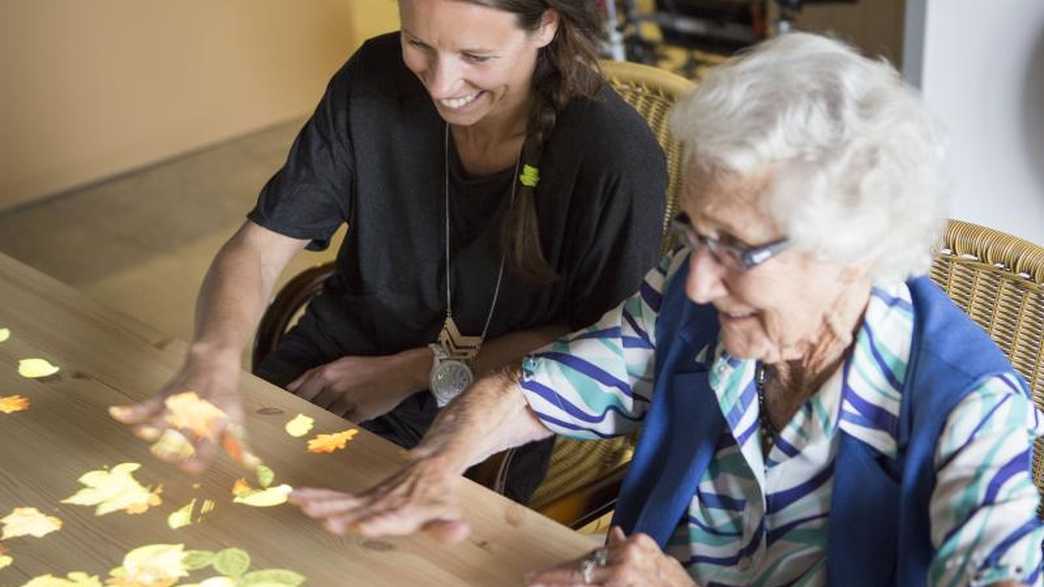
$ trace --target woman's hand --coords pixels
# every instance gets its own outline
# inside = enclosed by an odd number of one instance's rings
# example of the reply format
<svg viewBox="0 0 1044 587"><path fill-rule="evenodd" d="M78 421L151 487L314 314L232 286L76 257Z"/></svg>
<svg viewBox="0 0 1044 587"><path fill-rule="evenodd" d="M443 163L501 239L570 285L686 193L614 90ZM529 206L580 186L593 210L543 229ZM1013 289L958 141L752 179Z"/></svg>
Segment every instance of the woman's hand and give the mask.
<svg viewBox="0 0 1044 587"><path fill-rule="evenodd" d="M243 408L238 391L240 368L238 355L194 351L189 354L184 365L156 395L144 402L127 406L112 406L109 411L114 419L131 427L135 435L152 444L152 454L166 461L176 463L181 469L194 474L200 473L212 462L220 446L236 461L251 470L261 463L250 451L245 440Z"/></svg>
<svg viewBox="0 0 1044 587"><path fill-rule="evenodd" d="M296 505L307 515L322 522L327 530L340 536L351 530L367 537L410 534L420 531L427 531L441 540L456 542L465 539L471 530L462 519L456 496L457 487L462 478L445 467L437 458L415 460L396 474L365 492L352 494L323 489L299 488L290 495L290 502Z"/></svg>
<svg viewBox="0 0 1044 587"><path fill-rule="evenodd" d="M677 560L663 553L656 542L646 534L634 534L627 538L619 527L613 527L609 533L607 546L592 552L588 556L527 576L527 585L534 587L539 586L556 587L594 585L603 585L615 587L634 586L692 587L696 584Z"/></svg>
<svg viewBox="0 0 1044 587"><path fill-rule="evenodd" d="M410 395L427 388L428 375L432 364L432 352L426 348L418 348L393 355L373 357L348 356L309 370L304 373L287 386L287 390L302 398L354 422L364 422L389 412Z"/></svg>

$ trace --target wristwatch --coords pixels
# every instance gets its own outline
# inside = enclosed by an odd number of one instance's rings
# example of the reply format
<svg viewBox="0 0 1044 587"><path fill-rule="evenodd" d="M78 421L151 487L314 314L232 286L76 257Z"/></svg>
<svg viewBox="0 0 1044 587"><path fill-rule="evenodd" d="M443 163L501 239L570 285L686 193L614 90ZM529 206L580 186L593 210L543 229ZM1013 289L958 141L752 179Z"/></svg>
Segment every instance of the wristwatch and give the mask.
<svg viewBox="0 0 1044 587"><path fill-rule="evenodd" d="M442 345L434 343L428 345L435 356L430 374L430 390L435 398L438 407L443 407L468 387L474 380L473 372L467 360L463 358L451 357Z"/></svg>

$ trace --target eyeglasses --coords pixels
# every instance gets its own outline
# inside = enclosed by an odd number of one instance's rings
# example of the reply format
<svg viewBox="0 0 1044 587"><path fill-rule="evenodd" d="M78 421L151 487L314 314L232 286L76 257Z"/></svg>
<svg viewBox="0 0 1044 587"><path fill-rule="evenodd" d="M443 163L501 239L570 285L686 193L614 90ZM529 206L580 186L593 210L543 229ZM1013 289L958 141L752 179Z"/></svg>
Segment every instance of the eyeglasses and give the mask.
<svg viewBox="0 0 1044 587"><path fill-rule="evenodd" d="M699 234L692 225L687 213L682 212L675 216L671 223L671 229L674 237L695 251L701 246L705 246L714 259L722 265L730 269L741 271L747 271L767 261L787 248L790 244L789 239L783 238L763 245L752 247L747 247L723 243L718 239L704 236Z"/></svg>

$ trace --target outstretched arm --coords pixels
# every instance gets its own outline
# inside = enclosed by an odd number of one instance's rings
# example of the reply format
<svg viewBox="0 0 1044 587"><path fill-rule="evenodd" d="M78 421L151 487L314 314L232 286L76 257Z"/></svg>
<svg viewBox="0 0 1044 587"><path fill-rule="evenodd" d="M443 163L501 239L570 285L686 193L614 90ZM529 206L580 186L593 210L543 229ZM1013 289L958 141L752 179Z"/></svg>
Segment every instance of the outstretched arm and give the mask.
<svg viewBox="0 0 1044 587"><path fill-rule="evenodd" d="M446 540L457 541L467 536L469 528L462 518L457 499L457 486L461 481L461 474L470 466L503 449L548 437L552 434L529 410L518 385L518 367L513 367L482 379L458 397L438 416L422 442L410 452L411 462L399 472L365 492L353 494L321 489L301 488L292 493L291 499L305 514L323 521L327 529L340 535L351 529L365 536L402 535L426 529Z"/></svg>

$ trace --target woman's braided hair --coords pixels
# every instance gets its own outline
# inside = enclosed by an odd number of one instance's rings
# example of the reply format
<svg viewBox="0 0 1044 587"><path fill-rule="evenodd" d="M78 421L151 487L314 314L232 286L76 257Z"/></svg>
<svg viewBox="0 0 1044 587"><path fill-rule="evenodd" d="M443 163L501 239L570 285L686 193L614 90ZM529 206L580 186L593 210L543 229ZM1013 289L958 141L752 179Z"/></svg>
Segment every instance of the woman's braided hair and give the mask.
<svg viewBox="0 0 1044 587"><path fill-rule="evenodd" d="M540 29L546 10L553 9L559 14L559 22L555 38L539 52L533 79L534 98L527 122L527 133L522 154L522 163L539 169L544 147L556 124L558 115L572 99L579 97L594 97L603 82L597 59L597 47L602 29L601 17L595 0L463 0L517 15L520 28L532 32ZM519 184L515 200L504 221L500 245L507 254L509 266L524 278L537 283L550 283L558 278L542 252L535 202L536 185Z"/></svg>

